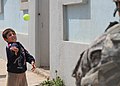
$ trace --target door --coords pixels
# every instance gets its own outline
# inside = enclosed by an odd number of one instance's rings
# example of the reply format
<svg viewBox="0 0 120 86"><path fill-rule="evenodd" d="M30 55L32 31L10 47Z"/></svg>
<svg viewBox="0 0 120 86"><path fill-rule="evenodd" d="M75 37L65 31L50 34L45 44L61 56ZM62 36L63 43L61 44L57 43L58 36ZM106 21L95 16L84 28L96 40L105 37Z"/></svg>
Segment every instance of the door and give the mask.
<svg viewBox="0 0 120 86"><path fill-rule="evenodd" d="M39 1L38 12L39 10L38 16L39 14L38 25L39 25L38 28L39 33L38 34L39 37L38 38L39 42L38 40L39 44L38 42L39 46L39 50L38 48L39 52L40 60L40 67L49 68L49 0L37 0Z"/></svg>

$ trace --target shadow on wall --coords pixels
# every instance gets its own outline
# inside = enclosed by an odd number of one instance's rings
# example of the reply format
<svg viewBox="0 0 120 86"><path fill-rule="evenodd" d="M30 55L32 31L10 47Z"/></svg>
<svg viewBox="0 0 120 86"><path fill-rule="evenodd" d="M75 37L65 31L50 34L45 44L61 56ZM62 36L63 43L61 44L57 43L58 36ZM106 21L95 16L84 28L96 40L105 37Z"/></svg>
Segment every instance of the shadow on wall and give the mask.
<svg viewBox="0 0 120 86"><path fill-rule="evenodd" d="M8 0L1 0L1 11L0 16L0 20L4 20L4 7L7 1Z"/></svg>

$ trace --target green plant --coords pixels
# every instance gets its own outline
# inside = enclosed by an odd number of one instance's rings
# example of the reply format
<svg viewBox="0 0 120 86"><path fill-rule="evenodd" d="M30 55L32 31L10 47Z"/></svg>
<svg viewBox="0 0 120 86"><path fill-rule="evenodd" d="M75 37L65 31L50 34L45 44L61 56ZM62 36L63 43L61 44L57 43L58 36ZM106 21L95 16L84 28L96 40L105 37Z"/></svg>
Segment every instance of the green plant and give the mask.
<svg viewBox="0 0 120 86"><path fill-rule="evenodd" d="M60 77L60 76L57 75L57 70L54 72L56 73L56 77L51 80L49 78L41 83L40 82L40 86L65 86L65 85L63 81Z"/></svg>

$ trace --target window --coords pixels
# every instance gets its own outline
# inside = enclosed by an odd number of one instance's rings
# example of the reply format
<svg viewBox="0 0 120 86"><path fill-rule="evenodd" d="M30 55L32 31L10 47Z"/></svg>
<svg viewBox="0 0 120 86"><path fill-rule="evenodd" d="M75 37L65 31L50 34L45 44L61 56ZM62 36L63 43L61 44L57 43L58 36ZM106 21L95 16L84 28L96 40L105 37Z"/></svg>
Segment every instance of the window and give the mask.
<svg viewBox="0 0 120 86"><path fill-rule="evenodd" d="M20 10L25 10L29 9L29 4L28 0L21 0L21 3Z"/></svg>
<svg viewBox="0 0 120 86"><path fill-rule="evenodd" d="M28 0L21 0L21 2L28 2Z"/></svg>
<svg viewBox="0 0 120 86"><path fill-rule="evenodd" d="M63 40L66 41L72 41L85 43L89 43L91 41L92 37L90 33L90 26L89 28L90 24L91 16L91 11L90 2L88 2L84 4L75 4L67 5L63 5Z"/></svg>

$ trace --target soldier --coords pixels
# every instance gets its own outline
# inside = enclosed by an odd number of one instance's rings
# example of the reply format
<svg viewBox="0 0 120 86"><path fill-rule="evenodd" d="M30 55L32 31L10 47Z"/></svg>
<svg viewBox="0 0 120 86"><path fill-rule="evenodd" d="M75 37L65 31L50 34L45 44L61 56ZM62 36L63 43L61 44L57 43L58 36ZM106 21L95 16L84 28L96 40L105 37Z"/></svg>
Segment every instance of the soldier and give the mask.
<svg viewBox="0 0 120 86"><path fill-rule="evenodd" d="M89 48L84 51L80 56L80 58L77 63L75 68L72 74L73 78L74 76L76 80L76 86L120 86L120 53L120 25L117 21L110 23L110 24L103 34L89 46ZM116 5L116 9L114 15L114 17L117 11L119 16L120 16L120 0L112 0L114 1Z"/></svg>

